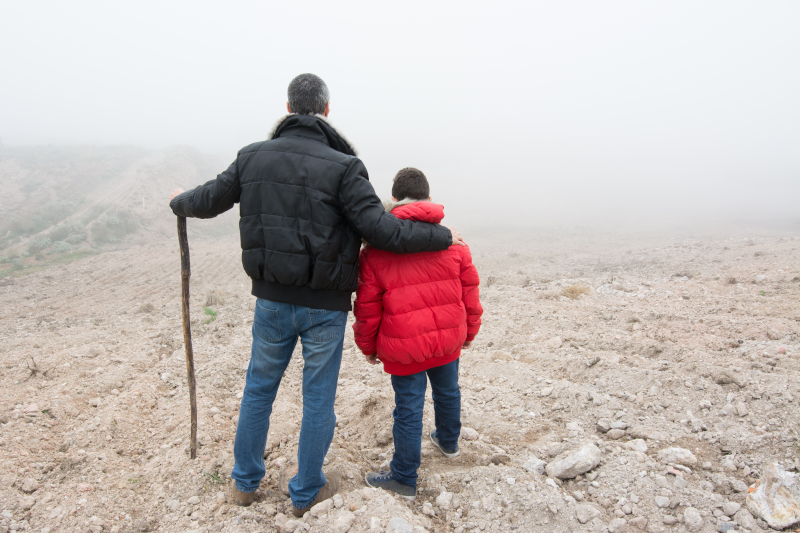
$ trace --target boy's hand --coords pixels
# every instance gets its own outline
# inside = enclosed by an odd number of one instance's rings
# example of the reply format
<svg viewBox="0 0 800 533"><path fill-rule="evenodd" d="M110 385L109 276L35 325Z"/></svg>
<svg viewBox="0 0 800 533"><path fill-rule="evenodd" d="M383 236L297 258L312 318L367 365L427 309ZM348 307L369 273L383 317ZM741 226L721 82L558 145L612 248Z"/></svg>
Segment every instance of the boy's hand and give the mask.
<svg viewBox="0 0 800 533"><path fill-rule="evenodd" d="M462 346L463 349L467 349L471 348L473 341L466 341Z"/></svg>
<svg viewBox="0 0 800 533"><path fill-rule="evenodd" d="M380 361L377 357L377 355L366 355L365 357L367 362L372 365L376 365L380 363Z"/></svg>

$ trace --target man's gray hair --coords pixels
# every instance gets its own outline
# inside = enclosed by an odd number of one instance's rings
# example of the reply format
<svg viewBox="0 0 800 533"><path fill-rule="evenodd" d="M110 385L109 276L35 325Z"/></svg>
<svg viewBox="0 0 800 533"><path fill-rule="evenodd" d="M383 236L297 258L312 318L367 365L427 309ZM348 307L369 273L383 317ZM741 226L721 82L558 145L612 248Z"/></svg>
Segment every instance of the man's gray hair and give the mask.
<svg viewBox="0 0 800 533"><path fill-rule="evenodd" d="M290 83L288 89L288 101L290 109L294 113L306 115L319 114L324 114L326 106L329 102L330 94L326 84L322 79L313 74L305 73L297 76Z"/></svg>

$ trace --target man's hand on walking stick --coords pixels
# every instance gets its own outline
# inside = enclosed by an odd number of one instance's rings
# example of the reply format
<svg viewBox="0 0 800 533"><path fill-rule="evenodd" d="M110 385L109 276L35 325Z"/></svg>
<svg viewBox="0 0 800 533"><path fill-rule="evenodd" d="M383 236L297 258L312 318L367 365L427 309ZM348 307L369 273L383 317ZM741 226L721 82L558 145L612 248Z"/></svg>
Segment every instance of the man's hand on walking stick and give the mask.
<svg viewBox="0 0 800 533"><path fill-rule="evenodd" d="M179 188L176 188L171 194L169 200L170 204L175 197L184 192L185 191Z"/></svg>

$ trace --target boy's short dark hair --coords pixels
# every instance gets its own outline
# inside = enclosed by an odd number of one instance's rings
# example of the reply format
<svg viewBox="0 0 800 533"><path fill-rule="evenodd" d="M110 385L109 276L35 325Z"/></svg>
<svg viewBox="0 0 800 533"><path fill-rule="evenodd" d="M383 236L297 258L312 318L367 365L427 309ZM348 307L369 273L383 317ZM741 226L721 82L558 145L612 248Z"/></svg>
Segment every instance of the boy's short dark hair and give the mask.
<svg viewBox="0 0 800 533"><path fill-rule="evenodd" d="M393 181L392 192L392 196L398 200L407 198L415 200L427 200L430 196L430 189L428 181L425 175L418 169L412 167L408 167L400 170L396 175Z"/></svg>

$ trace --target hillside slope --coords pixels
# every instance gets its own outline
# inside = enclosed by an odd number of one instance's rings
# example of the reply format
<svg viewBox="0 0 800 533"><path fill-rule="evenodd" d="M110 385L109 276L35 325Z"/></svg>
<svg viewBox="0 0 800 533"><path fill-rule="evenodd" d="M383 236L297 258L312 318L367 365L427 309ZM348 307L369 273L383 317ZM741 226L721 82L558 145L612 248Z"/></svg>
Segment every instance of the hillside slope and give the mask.
<svg viewBox="0 0 800 533"><path fill-rule="evenodd" d="M178 187L188 189L213 178L227 166L226 162L200 153L190 147L175 147L157 151L127 146L102 147L0 147L0 248L1 275L107 249L145 243L153 239L174 238L175 218L166 204L169 192ZM229 234L236 232L237 214L233 211L213 221L198 226L196 236Z"/></svg>

